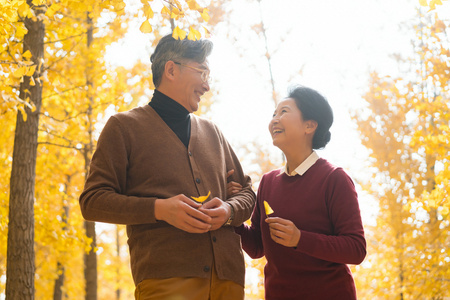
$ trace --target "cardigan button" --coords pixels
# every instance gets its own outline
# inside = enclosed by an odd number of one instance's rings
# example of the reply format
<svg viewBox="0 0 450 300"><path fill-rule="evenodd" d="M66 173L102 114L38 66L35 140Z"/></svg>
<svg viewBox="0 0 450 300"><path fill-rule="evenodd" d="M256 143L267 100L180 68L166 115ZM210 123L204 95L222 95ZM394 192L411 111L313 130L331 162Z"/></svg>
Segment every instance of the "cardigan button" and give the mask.
<svg viewBox="0 0 450 300"><path fill-rule="evenodd" d="M203 271L205 272L209 272L210 271L210 267L208 266L204 266Z"/></svg>
<svg viewBox="0 0 450 300"><path fill-rule="evenodd" d="M189 156L192 156L192 152L190 151L188 152Z"/></svg>
<svg viewBox="0 0 450 300"><path fill-rule="evenodd" d="M217 240L215 236L213 236L212 239L213 242L216 242Z"/></svg>
<svg viewBox="0 0 450 300"><path fill-rule="evenodd" d="M201 182L200 178L196 178L196 182L199 184Z"/></svg>

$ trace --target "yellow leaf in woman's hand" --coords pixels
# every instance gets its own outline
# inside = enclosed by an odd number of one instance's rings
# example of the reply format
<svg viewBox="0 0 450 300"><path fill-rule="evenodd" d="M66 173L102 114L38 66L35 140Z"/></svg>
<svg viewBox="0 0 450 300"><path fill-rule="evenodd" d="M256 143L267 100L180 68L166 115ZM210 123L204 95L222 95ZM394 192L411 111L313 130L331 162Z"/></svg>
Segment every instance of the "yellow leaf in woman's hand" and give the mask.
<svg viewBox="0 0 450 300"><path fill-rule="evenodd" d="M194 197L190 197L193 199L197 202L202 203L209 197L211 192L209 191L207 195L206 196Z"/></svg>
<svg viewBox="0 0 450 300"><path fill-rule="evenodd" d="M267 201L264 201L264 206L266 214L267 215L274 213L273 209L270 206Z"/></svg>

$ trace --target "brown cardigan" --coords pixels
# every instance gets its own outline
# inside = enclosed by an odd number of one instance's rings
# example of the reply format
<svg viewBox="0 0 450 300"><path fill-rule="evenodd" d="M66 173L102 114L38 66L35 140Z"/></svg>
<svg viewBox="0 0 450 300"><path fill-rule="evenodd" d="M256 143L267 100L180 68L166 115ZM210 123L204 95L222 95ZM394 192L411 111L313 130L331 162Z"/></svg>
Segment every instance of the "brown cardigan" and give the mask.
<svg viewBox="0 0 450 300"><path fill-rule="evenodd" d="M132 274L136 285L143 280L150 278L195 277L209 278L213 259L219 278L233 281L244 286L245 268L240 238L234 231L234 226L239 226L250 217L255 203L255 195L251 188L251 179L244 175L239 162L231 147L217 127L212 122L191 114L191 135L188 149L150 106L146 105L112 116L103 129L90 165L90 172L79 200L82 214L86 220L127 225L128 241L130 252ZM226 172L234 168L233 180L242 184L244 190L227 200L234 208L235 214L232 226L224 226L215 231L201 234L187 233L172 226L165 222L155 220L154 211L154 203L157 198L164 199L180 194L190 197L204 195L211 191L211 199L215 197L226 200Z"/></svg>

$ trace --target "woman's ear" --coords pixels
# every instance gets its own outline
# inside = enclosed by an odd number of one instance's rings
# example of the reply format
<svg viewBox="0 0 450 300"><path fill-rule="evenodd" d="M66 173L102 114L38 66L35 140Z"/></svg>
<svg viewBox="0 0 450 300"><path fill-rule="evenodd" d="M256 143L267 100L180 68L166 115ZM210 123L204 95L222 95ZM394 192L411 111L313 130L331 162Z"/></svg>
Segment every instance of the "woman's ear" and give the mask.
<svg viewBox="0 0 450 300"><path fill-rule="evenodd" d="M316 129L317 129L318 125L317 121L313 120L309 120L307 121L306 122L306 131L308 134L312 134L315 133Z"/></svg>

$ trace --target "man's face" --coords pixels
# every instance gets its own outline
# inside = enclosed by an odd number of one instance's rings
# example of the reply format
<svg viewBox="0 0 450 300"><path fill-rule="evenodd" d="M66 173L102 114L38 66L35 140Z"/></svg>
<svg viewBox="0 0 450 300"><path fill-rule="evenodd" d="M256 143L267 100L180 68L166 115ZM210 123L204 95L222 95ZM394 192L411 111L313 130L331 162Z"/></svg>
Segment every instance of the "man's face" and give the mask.
<svg viewBox="0 0 450 300"><path fill-rule="evenodd" d="M197 111L199 107L200 97L205 93L210 90L209 84L208 82L209 72L208 62L206 61L202 64L193 61L189 61L185 63L177 63L176 67L180 68L179 77L177 81L177 88L180 92L180 96L179 103L185 107L190 113ZM208 71L208 76L205 74L201 74L205 71Z"/></svg>

